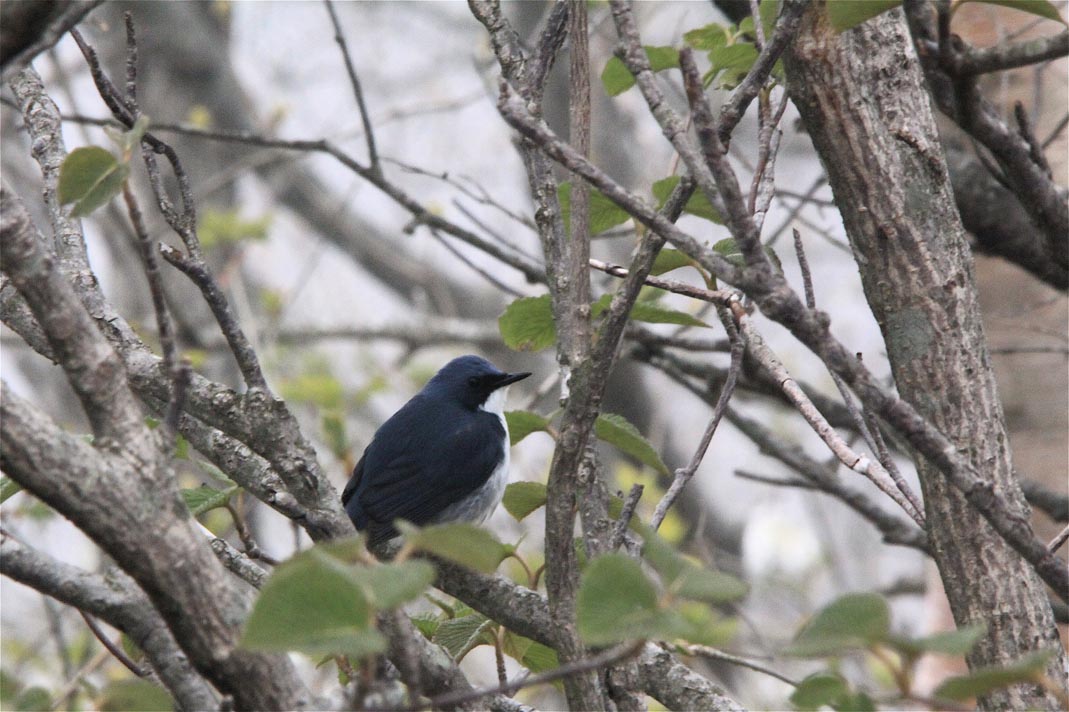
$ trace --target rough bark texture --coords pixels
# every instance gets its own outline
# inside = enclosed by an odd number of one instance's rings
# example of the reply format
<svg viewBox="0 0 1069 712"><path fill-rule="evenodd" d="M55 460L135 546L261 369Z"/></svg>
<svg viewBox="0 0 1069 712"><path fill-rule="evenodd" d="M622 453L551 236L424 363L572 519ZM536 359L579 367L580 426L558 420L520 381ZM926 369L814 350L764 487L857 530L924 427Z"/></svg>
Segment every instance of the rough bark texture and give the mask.
<svg viewBox="0 0 1069 712"><path fill-rule="evenodd" d="M955 442L977 471L1023 513L1027 507L1015 477L1004 422L981 322L967 242L955 204L921 72L900 12L887 13L849 32L837 36L826 22L822 4L810 8L787 62L790 91L825 166L860 269L866 295L883 333L899 393ZM1060 651L1048 665L1049 678L1064 686L1064 653L1061 649L1044 587L1031 567L1006 544L934 467L924 460L918 463L924 491L930 543L958 625L982 620L988 627L988 633L968 658L971 666L1006 664L1036 649L1056 648ZM980 701L985 709L1059 709L1057 700L1034 685L1022 685L993 693Z"/></svg>

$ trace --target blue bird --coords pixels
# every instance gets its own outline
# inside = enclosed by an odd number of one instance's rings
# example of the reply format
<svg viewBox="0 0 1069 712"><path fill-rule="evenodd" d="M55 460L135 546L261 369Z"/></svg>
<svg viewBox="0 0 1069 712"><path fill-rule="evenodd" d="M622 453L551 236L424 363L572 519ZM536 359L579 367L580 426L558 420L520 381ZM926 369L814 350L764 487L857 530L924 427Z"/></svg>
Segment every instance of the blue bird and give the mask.
<svg viewBox="0 0 1069 712"><path fill-rule="evenodd" d="M505 373L481 357L466 354L449 362L410 400L378 429L356 466L342 496L342 503L358 531L367 531L373 548L398 534L391 522L399 518L420 526L454 521L483 522L500 503L508 478L510 440L503 411L508 386L531 375L527 373Z"/></svg>

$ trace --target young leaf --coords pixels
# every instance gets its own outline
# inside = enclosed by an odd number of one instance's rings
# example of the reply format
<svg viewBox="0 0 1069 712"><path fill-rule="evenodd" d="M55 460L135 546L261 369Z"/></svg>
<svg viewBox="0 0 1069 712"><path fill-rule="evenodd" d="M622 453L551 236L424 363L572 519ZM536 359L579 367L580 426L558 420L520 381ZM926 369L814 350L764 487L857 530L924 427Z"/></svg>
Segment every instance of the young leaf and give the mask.
<svg viewBox="0 0 1069 712"><path fill-rule="evenodd" d="M684 212L719 224L723 224L723 219L701 191L695 191L684 207ZM668 197L678 184L681 176L670 176L654 183L651 190L658 202L658 207L662 209Z"/></svg>
<svg viewBox="0 0 1069 712"><path fill-rule="evenodd" d="M886 640L890 625L890 615L886 600L877 594L863 593L843 596L822 609L802 628L786 651L789 654L802 657L835 655L853 649L865 647L873 643Z"/></svg>
<svg viewBox="0 0 1069 712"><path fill-rule="evenodd" d="M434 642L444 647L454 659L464 651L478 645L492 645L494 641L492 632L488 630L488 623L492 624L486 616L478 613L474 613L466 616L444 620L438 626L433 638Z"/></svg>
<svg viewBox="0 0 1069 712"><path fill-rule="evenodd" d="M700 566L687 559L650 528L644 525L638 525L635 527L643 537L644 543L643 553L645 557L662 578L666 587L674 594L680 597L711 603L722 603L737 600L745 596L749 590L746 583L729 574Z"/></svg>
<svg viewBox="0 0 1069 712"><path fill-rule="evenodd" d="M916 656L927 652L948 655L965 655L971 650L986 631L987 627L985 623L979 622L951 631L937 633L933 635L918 639L903 639L893 638L889 641L893 646L910 655Z"/></svg>
<svg viewBox="0 0 1069 712"><path fill-rule="evenodd" d="M544 431L549 423L549 419L529 411L508 411L504 413L510 438L510 445L515 445L532 433Z"/></svg>
<svg viewBox="0 0 1069 712"><path fill-rule="evenodd" d="M556 333L551 310L550 295L520 298L512 302L498 320L499 330L506 346L516 351L538 351L554 344L556 340Z"/></svg>
<svg viewBox="0 0 1069 712"><path fill-rule="evenodd" d="M435 571L433 565L426 561L418 560L408 560L401 562L384 563L380 565L355 567L351 570L355 579L363 585L369 604L379 609L392 608L419 598L435 579Z"/></svg>
<svg viewBox="0 0 1069 712"><path fill-rule="evenodd" d="M668 248L664 248L658 253L650 272L651 275L658 276L679 268L694 265L694 260L679 250Z"/></svg>
<svg viewBox="0 0 1069 712"><path fill-rule="evenodd" d="M606 231L629 220L631 216L596 189L589 188L589 231L591 235L596 235ZM570 230L570 200L572 184L568 182L562 182L558 188L558 198L562 216L562 220L566 230Z"/></svg>
<svg viewBox="0 0 1069 712"><path fill-rule="evenodd" d="M182 489L181 494L192 515L196 517L215 508L224 507L228 504L232 495L240 489L237 485L220 490L205 485L195 488Z"/></svg>
<svg viewBox="0 0 1069 712"><path fill-rule="evenodd" d="M718 23L711 23L702 27L694 29L684 33L683 38L686 44L695 49L705 51L710 51L726 45L730 37L728 28Z"/></svg>
<svg viewBox="0 0 1069 712"><path fill-rule="evenodd" d="M62 206L73 202L72 217L84 217L108 202L119 193L129 173L129 165L120 162L108 151L95 145L76 149L68 154L61 167L58 188L58 196Z"/></svg>
<svg viewBox="0 0 1069 712"><path fill-rule="evenodd" d="M471 524L461 522L436 525L420 529L404 522L398 522L398 528L415 548L450 560L472 569L485 573L493 573L508 553L506 548L488 531Z"/></svg>
<svg viewBox="0 0 1069 712"><path fill-rule="evenodd" d="M6 476L0 476L0 503L2 503L21 490L21 485Z"/></svg>
<svg viewBox="0 0 1069 712"><path fill-rule="evenodd" d="M559 667L560 663L557 654L553 649L507 630L503 640L503 652L518 661L534 674Z"/></svg>
<svg viewBox="0 0 1069 712"><path fill-rule="evenodd" d="M507 486L503 498L502 503L506 509L517 521L521 521L532 512L545 505L547 498L547 486L541 483L524 481L512 483Z"/></svg>
<svg viewBox="0 0 1069 712"><path fill-rule="evenodd" d="M647 301L636 300L629 314L629 319L649 323L667 323L687 326L708 327L709 325L687 313L672 309L668 309ZM613 294L605 294L591 305L591 314L594 319L600 316L610 305Z"/></svg>
<svg viewBox="0 0 1069 712"><path fill-rule="evenodd" d="M677 595L682 597L712 603L722 603L741 599L746 595L749 589L745 583L732 575L720 571L704 568L691 563L673 585L673 589Z"/></svg>
<svg viewBox="0 0 1069 712"><path fill-rule="evenodd" d="M104 690L100 699L96 704L96 708L102 712L123 712L129 710L135 710L169 712L175 707L173 699L166 689L145 679L135 678L126 678L110 682Z"/></svg>
<svg viewBox="0 0 1069 712"><path fill-rule="evenodd" d="M825 672L819 672L810 675L801 681L789 699L790 703L799 710L811 710L815 711L825 706L833 706L849 692L848 682L839 675Z"/></svg>
<svg viewBox="0 0 1069 712"><path fill-rule="evenodd" d="M272 220L271 216L267 215L254 219L241 218L238 209L224 210L208 208L198 217L198 236L204 249L208 249L221 245L235 244L245 241L261 241L266 239Z"/></svg>
<svg viewBox="0 0 1069 712"><path fill-rule="evenodd" d="M1016 662L1004 667L990 667L976 669L966 675L949 678L934 691L934 697L954 700L963 700L984 695L990 691L1018 683L1034 681L1042 675L1047 663L1054 654L1052 650L1035 651L1025 656Z"/></svg>
<svg viewBox="0 0 1069 712"><path fill-rule="evenodd" d="M248 649L270 652L300 651L310 655L345 654L357 658L385 649L385 639L370 626L371 610L361 581L353 573L353 568L323 550L315 547L298 554L275 569L265 584L246 623L240 645Z"/></svg>
<svg viewBox="0 0 1069 712"><path fill-rule="evenodd" d="M605 645L624 640L648 636L657 610L657 597L655 588L645 575L637 562L623 554L611 553L592 560L583 573L576 601L577 628L582 639L590 645Z"/></svg>
<svg viewBox="0 0 1069 712"><path fill-rule="evenodd" d="M637 459L663 475L670 474L669 470L656 451L634 426L622 416L615 414L604 413L599 415L595 423L595 434L597 438L614 446L623 452Z"/></svg>
<svg viewBox="0 0 1069 712"><path fill-rule="evenodd" d="M324 409L339 409L344 404L345 390L340 380L330 373L324 372L307 372L282 382L280 389L282 396L287 400L296 402L312 404Z"/></svg>
<svg viewBox="0 0 1069 712"><path fill-rule="evenodd" d="M828 0L827 7L828 16L832 26L838 33L848 30L888 10L901 5L901 0L869 0L862 2L855 0Z"/></svg>
<svg viewBox="0 0 1069 712"><path fill-rule="evenodd" d="M617 96L633 86L635 82L633 75L619 58L613 57L607 63L601 75L601 81L606 91L609 96ZM658 47L646 46L644 49L650 62L651 68L655 73L666 69L679 67L679 59L678 50L672 47Z"/></svg>
<svg viewBox="0 0 1069 712"><path fill-rule="evenodd" d="M753 44L746 42L740 42L713 50L708 54L712 66L707 76L716 78L719 74L718 88L732 89L744 78L751 68L758 55L757 49Z"/></svg>

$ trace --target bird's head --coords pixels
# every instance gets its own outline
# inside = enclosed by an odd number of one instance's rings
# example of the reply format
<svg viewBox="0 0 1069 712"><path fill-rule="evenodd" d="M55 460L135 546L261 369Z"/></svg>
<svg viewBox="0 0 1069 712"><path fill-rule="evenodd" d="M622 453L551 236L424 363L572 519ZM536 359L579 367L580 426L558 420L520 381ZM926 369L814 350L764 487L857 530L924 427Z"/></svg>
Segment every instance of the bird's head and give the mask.
<svg viewBox="0 0 1069 712"><path fill-rule="evenodd" d="M528 372L505 373L483 358L473 355L466 355L454 359L444 366L428 383L422 391L427 396L453 400L472 410L481 408L490 412L501 414L506 386L532 375Z"/></svg>

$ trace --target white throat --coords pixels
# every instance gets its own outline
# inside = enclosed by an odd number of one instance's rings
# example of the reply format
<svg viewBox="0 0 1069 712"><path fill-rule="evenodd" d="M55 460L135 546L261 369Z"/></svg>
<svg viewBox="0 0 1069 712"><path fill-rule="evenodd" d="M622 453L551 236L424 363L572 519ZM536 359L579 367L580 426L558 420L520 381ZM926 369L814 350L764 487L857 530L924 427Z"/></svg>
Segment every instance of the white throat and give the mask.
<svg viewBox="0 0 1069 712"><path fill-rule="evenodd" d="M503 414L509 386L505 386L494 391L489 395L484 403L478 409L498 416L504 425L504 418Z"/></svg>

